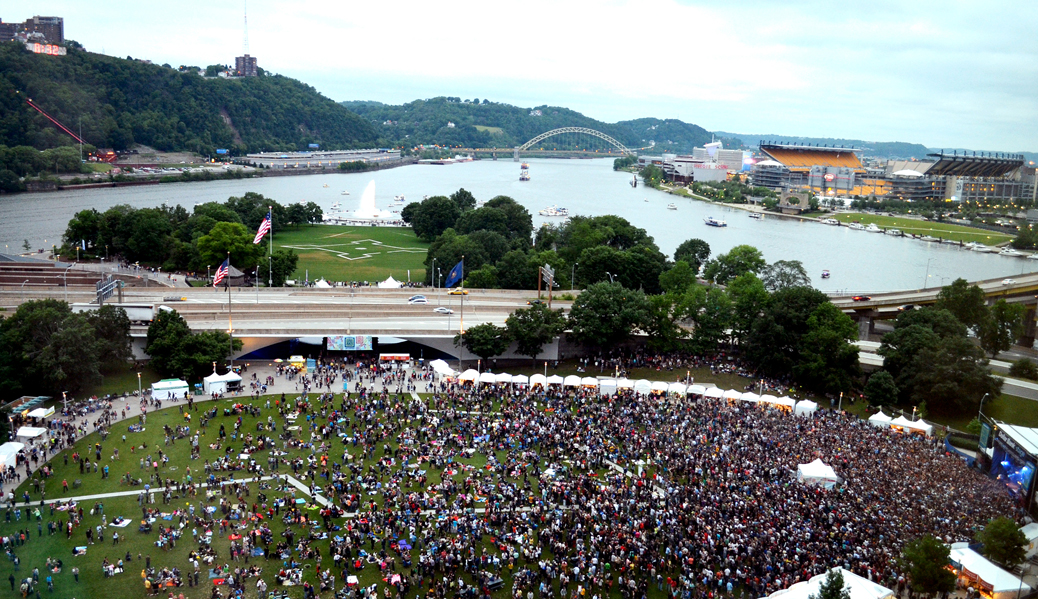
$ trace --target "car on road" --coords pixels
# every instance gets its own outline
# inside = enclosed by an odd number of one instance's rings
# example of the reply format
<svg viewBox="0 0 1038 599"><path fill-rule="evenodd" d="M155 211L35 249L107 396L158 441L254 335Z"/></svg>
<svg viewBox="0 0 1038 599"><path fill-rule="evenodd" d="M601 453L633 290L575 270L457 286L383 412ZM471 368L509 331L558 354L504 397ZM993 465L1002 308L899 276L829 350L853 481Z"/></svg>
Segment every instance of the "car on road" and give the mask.
<svg viewBox="0 0 1038 599"><path fill-rule="evenodd" d="M911 304L905 304L898 307L898 312L903 312L917 309L920 307L910 303Z"/></svg>
<svg viewBox="0 0 1038 599"><path fill-rule="evenodd" d="M1006 278L1001 281L1001 285L1007 286L1016 284L1015 280L1011 278Z"/></svg>
<svg viewBox="0 0 1038 599"><path fill-rule="evenodd" d="M456 289L452 289L447 293L450 295L468 295L468 290L463 289L459 288L454 288Z"/></svg>
<svg viewBox="0 0 1038 599"><path fill-rule="evenodd" d="M455 312L451 309L446 307L439 306L441 307L438 307L434 308L434 312L441 314L444 314L449 315L454 313Z"/></svg>
<svg viewBox="0 0 1038 599"><path fill-rule="evenodd" d="M546 304L546 302L540 299L537 299L533 300L527 301L527 305L533 306L534 305L541 305Z"/></svg>
<svg viewBox="0 0 1038 599"><path fill-rule="evenodd" d="M164 296L163 301L168 302L174 302L187 301L187 297L170 296L172 297L165 297Z"/></svg>
<svg viewBox="0 0 1038 599"><path fill-rule="evenodd" d="M861 302L868 301L872 299L871 296L863 295L856 295L852 297L852 300L856 302Z"/></svg>
<svg viewBox="0 0 1038 599"><path fill-rule="evenodd" d="M419 299L426 299L426 296L422 295L414 295L409 298L408 299L409 302Z"/></svg>
<svg viewBox="0 0 1038 599"><path fill-rule="evenodd" d="M408 303L413 305L422 304L428 304L428 300L424 297L420 297L418 298L413 298L408 300Z"/></svg>

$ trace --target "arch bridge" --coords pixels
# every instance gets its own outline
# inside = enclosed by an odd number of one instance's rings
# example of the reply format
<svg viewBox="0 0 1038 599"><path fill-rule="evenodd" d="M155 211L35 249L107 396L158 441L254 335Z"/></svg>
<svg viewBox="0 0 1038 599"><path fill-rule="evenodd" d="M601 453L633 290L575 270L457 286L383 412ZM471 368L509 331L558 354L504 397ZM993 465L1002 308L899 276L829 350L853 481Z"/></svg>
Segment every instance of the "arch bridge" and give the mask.
<svg viewBox="0 0 1038 599"><path fill-rule="evenodd" d="M587 135L601 139L612 145L619 150L621 154L628 155L635 155L634 151L625 147L624 145L614 138L596 130L582 127L563 127L543 133L533 138L524 144L514 148L514 161L518 162L522 151L528 150L537 143L553 136L565 134L582 134Z"/></svg>

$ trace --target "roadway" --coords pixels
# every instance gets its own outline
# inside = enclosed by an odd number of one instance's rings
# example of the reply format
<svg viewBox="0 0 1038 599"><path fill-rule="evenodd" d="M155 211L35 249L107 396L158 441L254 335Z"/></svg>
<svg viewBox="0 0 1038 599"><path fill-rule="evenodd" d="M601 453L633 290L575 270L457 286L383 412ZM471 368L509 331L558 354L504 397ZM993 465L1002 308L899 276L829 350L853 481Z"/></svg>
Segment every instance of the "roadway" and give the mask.
<svg viewBox="0 0 1038 599"><path fill-rule="evenodd" d="M941 287L868 294L860 294L870 299L863 301L855 301L851 295L842 295L830 294L831 301L838 307L844 310L864 311L870 310L882 313L896 312L898 307L908 304L922 305L934 303ZM1008 301L1034 303L1038 293L1038 273L1021 274L1011 279L997 278L975 282L989 298L1006 297Z"/></svg>

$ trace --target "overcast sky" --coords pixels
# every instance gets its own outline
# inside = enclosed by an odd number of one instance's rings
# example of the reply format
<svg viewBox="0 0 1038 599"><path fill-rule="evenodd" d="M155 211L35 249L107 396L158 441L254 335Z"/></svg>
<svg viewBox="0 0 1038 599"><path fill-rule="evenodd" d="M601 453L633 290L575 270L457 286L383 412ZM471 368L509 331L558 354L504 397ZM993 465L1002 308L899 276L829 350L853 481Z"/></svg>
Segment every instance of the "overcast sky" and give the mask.
<svg viewBox="0 0 1038 599"><path fill-rule="evenodd" d="M833 2L622 0L573 2L565 0L414 2L308 0L304 2L248 0L249 45L261 68L302 80L334 100L375 100L395 104L438 96L477 97L527 107L545 104L568 107L607 122L642 117L677 118L711 130L915 142L938 148L964 147L993 151L1038 151L1038 12L1030 1ZM243 45L243 0L165 3L113 0L103 2L29 1L7 3L0 19L19 22L35 14L65 17L65 34L93 51L179 65L233 64Z"/></svg>

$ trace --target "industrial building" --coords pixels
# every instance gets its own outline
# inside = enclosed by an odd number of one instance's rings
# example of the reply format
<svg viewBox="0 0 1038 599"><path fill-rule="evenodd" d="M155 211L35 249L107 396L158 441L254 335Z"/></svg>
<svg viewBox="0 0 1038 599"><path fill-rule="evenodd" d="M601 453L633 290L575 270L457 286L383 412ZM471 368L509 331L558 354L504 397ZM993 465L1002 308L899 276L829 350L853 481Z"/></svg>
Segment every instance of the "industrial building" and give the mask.
<svg viewBox="0 0 1038 599"><path fill-rule="evenodd" d="M730 172L739 172L744 169L744 152L740 150L725 150L720 142L713 142L701 148L693 148L692 155L665 154L661 156L640 156L638 167L643 168L651 163L662 169L668 179L682 183L718 181L726 181Z"/></svg>
<svg viewBox="0 0 1038 599"><path fill-rule="evenodd" d="M0 42L14 40L43 42L60 45L65 41L62 17L44 16L34 16L23 23L9 22L5 23L0 20Z"/></svg>

